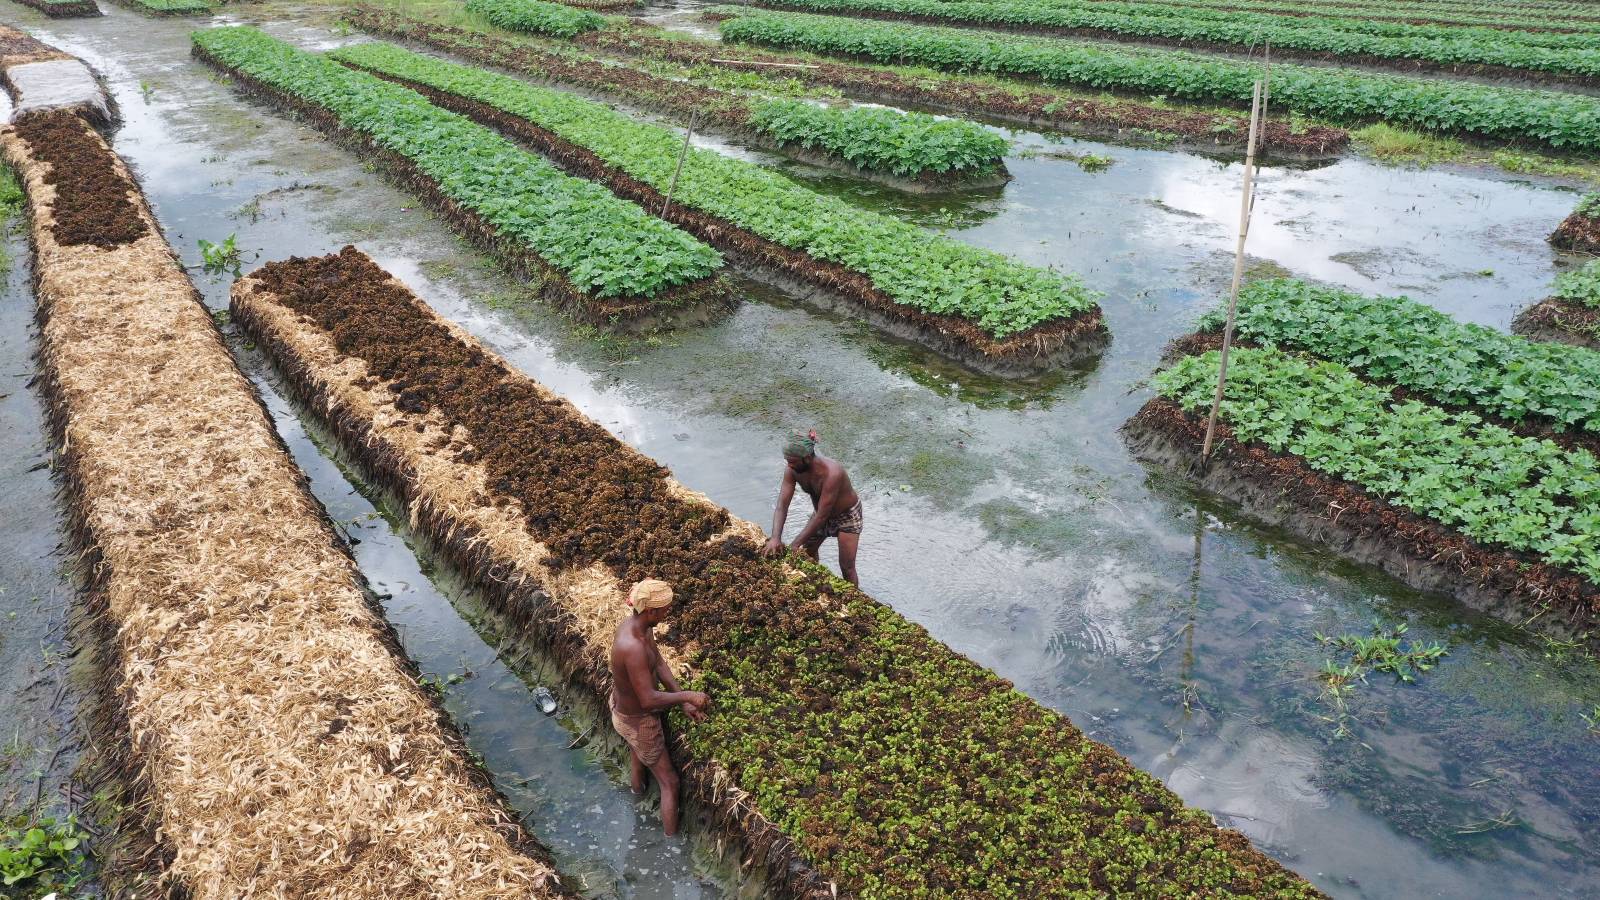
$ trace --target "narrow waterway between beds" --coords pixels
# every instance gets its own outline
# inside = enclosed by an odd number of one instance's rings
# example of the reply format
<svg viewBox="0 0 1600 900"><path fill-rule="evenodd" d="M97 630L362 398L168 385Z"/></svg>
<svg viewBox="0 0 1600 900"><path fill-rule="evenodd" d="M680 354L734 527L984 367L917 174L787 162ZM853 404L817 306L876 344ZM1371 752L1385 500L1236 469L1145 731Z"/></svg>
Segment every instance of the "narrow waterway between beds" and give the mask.
<svg viewBox="0 0 1600 900"><path fill-rule="evenodd" d="M1466 611L1246 522L1132 460L1115 431L1148 397L1142 387L1167 341L1185 332L1225 285L1237 206L1238 166L1182 154L1018 134L1024 147L1108 154L1115 162L1100 174L1034 151L1007 159L1016 180L1001 192L958 198L915 197L822 175L818 187L1031 262L1077 272L1100 291L1114 343L1098 362L1033 383L987 380L856 322L759 291L722 323L646 342L601 338L539 307L404 194L312 130L245 100L188 57L187 33L202 21L144 19L112 6L104 19L52 22L8 4L0 16L87 60L106 75L127 120L114 144L136 169L173 246L198 265L196 242L236 234L247 264L357 243L437 307L692 486L745 517L766 522L781 462L775 448L786 429L816 426L825 451L849 464L868 511L860 565L865 588L1083 727L1338 897L1584 896L1600 874L1600 739L1583 715L1600 716L1600 666L1574 649ZM1391 169L1352 158L1319 168L1265 170L1250 247L1257 272L1273 267L1371 292L1406 292L1465 319L1499 327L1543 292L1562 263L1542 239L1577 200L1573 191L1481 174ZM454 612L389 528L353 528L358 556L425 671L478 673L448 688L451 706L502 785L566 864L633 896L717 896L706 867L664 847L615 781L571 743L571 732L534 712L528 688ZM1315 635L1368 634L1373 618L1409 624L1411 637L1448 643L1450 654L1412 686L1372 674L1340 714L1323 695L1315 673L1339 655ZM372 510L302 438L297 419L274 397L271 409L336 520L366 518ZM255 22L308 47L344 40L323 10L239 4L218 20ZM228 278L195 272L209 305L225 308Z"/></svg>

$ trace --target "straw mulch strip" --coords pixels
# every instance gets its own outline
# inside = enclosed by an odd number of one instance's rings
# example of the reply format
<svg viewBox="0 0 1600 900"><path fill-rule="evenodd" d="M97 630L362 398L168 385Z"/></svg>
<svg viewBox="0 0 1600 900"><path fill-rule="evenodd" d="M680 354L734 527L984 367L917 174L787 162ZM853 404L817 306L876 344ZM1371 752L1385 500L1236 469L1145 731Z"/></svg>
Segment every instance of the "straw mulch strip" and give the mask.
<svg viewBox="0 0 1600 900"><path fill-rule="evenodd" d="M1489 547L1439 523L1400 508L1347 481L1318 473L1297 456L1274 452L1257 443L1239 444L1226 423L1218 423L1213 459L1206 469L1197 468L1205 430L1205 417L1187 412L1170 400L1158 397L1148 402L1122 429L1138 455L1156 464L1188 471L1205 488L1245 507L1253 516L1329 546L1356 560L1381 567L1391 575L1417 588L1450 591L1467 604L1520 623L1539 612L1542 625L1586 640L1600 648L1600 590L1579 576L1548 564L1531 555Z"/></svg>
<svg viewBox="0 0 1600 900"><path fill-rule="evenodd" d="M101 617L117 667L106 673L125 732L116 749L140 797L138 813L156 840L150 864L160 869L164 892L198 898L275 897L369 898L439 896L489 898L563 895L551 865L524 836L414 677L360 579L139 195L129 197L144 225L142 237L111 246L57 241L55 168L78 159L56 155L98 137L85 122L61 111L46 131L0 133L0 147L23 181L31 209L44 384L62 453L71 512L92 576L87 605ZM123 197L134 181L115 157L100 190ZM82 138L38 144L25 135L62 136L75 123Z"/></svg>
<svg viewBox="0 0 1600 900"><path fill-rule="evenodd" d="M675 669L708 685L714 699L712 721L688 729L674 717L672 746L690 791L784 895L821 898L873 888L885 895L971 896L970 884L995 876L1011 889L1115 893L1158 881L1185 892L1204 884L1234 895L1321 896L1235 833L1220 829L1117 755L884 607L817 569L758 560L759 530L676 484L668 473L445 321L353 247L333 256L269 264L233 286L233 319L267 351L303 403L328 425L375 479L406 502L412 523L484 589L521 638L546 641L577 683L602 700L611 686L605 659L614 626L625 613L623 587L646 574L668 579L680 597L663 644ZM939 837L926 846L899 816L931 804L963 823L924 822ZM821 759L773 747L732 766L720 753L753 740L764 745L800 740ZM933 690L956 699L923 698L918 717L902 713L920 684L941 681ZM786 798L778 808L792 825L780 831L769 816L774 789ZM1001 809L1002 832L967 825ZM732 711L773 699L770 719ZM991 773L1004 791L984 794Z"/></svg>

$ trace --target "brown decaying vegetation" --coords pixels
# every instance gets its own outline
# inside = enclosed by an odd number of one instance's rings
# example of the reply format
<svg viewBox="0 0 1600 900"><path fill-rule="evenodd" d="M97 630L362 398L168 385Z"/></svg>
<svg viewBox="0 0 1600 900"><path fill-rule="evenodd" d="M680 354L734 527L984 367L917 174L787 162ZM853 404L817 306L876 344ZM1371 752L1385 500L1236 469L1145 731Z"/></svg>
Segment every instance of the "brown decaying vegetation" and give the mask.
<svg viewBox="0 0 1600 900"><path fill-rule="evenodd" d="M848 173L856 177L919 193L964 188L1000 187L1011 179L1002 161L997 170L983 175L925 172L913 179L859 168L843 158L793 144L785 145L750 125L752 111L750 99L739 94L647 73L624 65L607 64L598 60L542 51L528 44L448 25L422 22L370 6L357 6L345 18L351 25L364 31L418 43L473 61L506 69L531 80L592 91L633 106L680 117L696 114L697 129L728 135L747 144L771 150L811 164Z"/></svg>
<svg viewBox="0 0 1600 900"><path fill-rule="evenodd" d="M12 27L0 25L0 69L21 64L56 59L68 59L70 56L38 40L27 33Z"/></svg>
<svg viewBox="0 0 1600 900"><path fill-rule="evenodd" d="M623 586L644 575L664 576L679 590L679 607L663 643L672 665L688 677L690 664L705 664L708 676L736 664L744 634L766 634L777 642L801 631L827 643L811 651L811 666L825 668L854 641L876 632L857 604L871 602L839 582L755 559L761 532L672 481L664 469L627 446L440 317L353 247L335 256L270 264L233 286L233 319L266 350L302 402L331 429L376 480L407 504L411 521L482 588L516 630L512 638L545 641L575 681L601 699L610 688L605 656L615 624L625 612ZM970 704L990 695L1015 698L1019 717L1053 720L1040 754L1054 754L1056 737L1077 747L1096 783L1113 797L1138 790L1142 812L1183 846L1231 872L1227 893L1250 893L1298 885L1302 893L1315 893L1234 833L1217 829L1108 749L1084 740L1069 722L1012 693L1009 685L929 639L918 651L940 657L946 670L970 673ZM832 869L829 847L849 847L849 836L817 818L808 818L803 835L782 833L754 807L735 776L714 759L684 759L685 734L671 739L689 794L709 807L715 822L742 841L748 859L763 865L773 886L786 895L822 898L847 893L865 873ZM1107 890L1125 883L1082 850L1126 825L1107 811L1080 846L1028 847L1028 854L1059 853L1062 865ZM953 886L948 873L895 856L872 862L891 884ZM789 714L828 703L797 677L765 688L794 695ZM998 836L963 833L954 838L969 853L982 853ZM870 790L901 797L923 783L912 778L903 784L877 783ZM846 657L840 678L877 678ZM824 778L813 789L819 803L832 803ZM991 741L997 736L973 726L970 740ZM1174 860L1139 861L1156 868Z"/></svg>
<svg viewBox="0 0 1600 900"><path fill-rule="evenodd" d="M630 57L657 57L682 64L719 66L731 69L772 74L774 70L763 63L803 64L808 67L780 69L782 76L838 89L858 99L989 117L1084 135L1140 140L1152 133L1179 135L1181 145L1197 149L1216 148L1243 152L1248 117L1160 108L1132 100L1102 101L1067 97L1041 89L1022 94L980 81L947 76L919 79L864 65L823 61L734 45L675 39L650 26L638 25L625 30L602 29L577 35L573 41L582 46ZM1267 119L1262 136L1262 151L1272 157L1316 159L1339 155L1349 144L1349 133L1344 129L1319 125L1297 130L1281 119Z"/></svg>
<svg viewBox="0 0 1600 900"><path fill-rule="evenodd" d="M1600 591L1580 577L1542 562L1533 556L1488 547L1438 523L1395 506L1346 481L1316 472L1298 457L1273 452L1256 443L1241 446L1226 423L1219 423L1212 461L1205 470L1193 469L1202 486L1240 504L1260 518L1286 527L1304 537L1330 545L1349 556L1381 567L1392 575L1418 588L1450 590L1466 603L1518 622L1548 611L1541 625L1564 623L1566 631L1600 648ZM1197 466L1205 430L1205 417L1187 412L1169 399L1158 397L1148 402L1123 428L1138 455L1165 466Z"/></svg>
<svg viewBox="0 0 1600 900"><path fill-rule="evenodd" d="M1600 351L1600 311L1577 302L1559 298L1548 298L1518 313L1512 322L1511 331L1531 339L1565 343ZM1596 452L1600 454L1600 447L1592 447Z"/></svg>
<svg viewBox="0 0 1600 900"><path fill-rule="evenodd" d="M1595 254L1600 254L1600 219L1589 216L1580 211L1574 211L1565 218L1548 238L1549 243L1556 248L1562 250Z"/></svg>
<svg viewBox="0 0 1600 900"><path fill-rule="evenodd" d="M14 128L0 134L5 157L22 178L31 210L44 389L60 450L74 531L91 576L86 607L112 641L103 678L122 731L101 740L138 798L123 825L148 835L146 865L169 896L366 898L440 896L487 898L565 895L550 864L496 797L400 654L389 630L202 304L164 240L130 175L88 125L67 112L38 114L52 120L46 138L77 127L83 140L38 144ZM105 177L101 192L132 204L144 227L139 237L118 244L58 242L53 169L85 159L58 153L96 142L112 165L87 167ZM144 873L105 873L113 891Z"/></svg>

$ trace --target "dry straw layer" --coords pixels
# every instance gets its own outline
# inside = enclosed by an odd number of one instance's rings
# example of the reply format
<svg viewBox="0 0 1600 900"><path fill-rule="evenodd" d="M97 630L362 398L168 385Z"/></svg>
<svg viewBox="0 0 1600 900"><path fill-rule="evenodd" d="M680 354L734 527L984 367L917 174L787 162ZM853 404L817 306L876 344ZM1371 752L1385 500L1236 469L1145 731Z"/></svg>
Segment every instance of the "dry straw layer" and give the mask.
<svg viewBox="0 0 1600 900"><path fill-rule="evenodd" d="M33 146L7 128L0 146L21 177L30 203L45 385L65 464L71 510L92 571L90 606L102 615L119 670L106 673L126 727L128 776L138 784L166 893L196 897L516 897L565 895L553 870L496 797L407 665L249 384L241 374L120 160L112 190L126 190L150 227L143 237L116 247L62 246L52 236L54 189L46 181L51 147Z"/></svg>
<svg viewBox="0 0 1600 900"><path fill-rule="evenodd" d="M392 383L358 349L388 333L381 357L432 386L531 412L528 426L581 444L600 430L568 403L517 371L425 304L351 247L335 257L278 263L235 283L231 308L235 321L263 347L310 413L323 420L372 476L406 504L409 521L480 585L516 630L516 639L545 641L575 683L603 700L611 684L605 660L614 629L627 610L617 570L602 562L570 566L532 530L531 515L559 517L563 497L550 496L552 508L525 509L512 474L483 461L507 445L469 430L495 418L485 409L482 422L445 417L411 381ZM1074 839L1079 847L1099 847L1102 833L1120 833L1129 814L1111 810L1131 797L1142 810L1129 834L1158 829L1172 838L1159 852L1184 860L1115 859L1082 879L1108 892L1139 880L1134 873L1149 865L1172 890L1187 893L1208 886L1223 894L1268 892L1286 896L1318 896L1317 891L1250 847L1239 834L1220 830L1107 748L1082 740L1082 768L1070 775L1065 764L1028 773L1036 781L1061 777L1095 821ZM765 776L746 770L755 781L738 780L723 761L700 754L684 768L686 791L709 809L716 825L741 843L744 858L760 865L778 894L822 899L850 893L899 896L872 873L840 868L837 853L802 846L816 835L790 833L758 810L752 794ZM762 533L669 478L638 452L610 438L604 441L610 478L628 471L659 471L666 490L656 503L705 511L685 518L708 524L683 550L712 561L707 570L738 566L738 551L760 542ZM822 593L790 597L804 617L826 620L848 637L861 625L841 598ZM694 678L691 661L702 659L701 632L691 628L662 647L679 675ZM1052 717L1003 683L974 679L973 690L999 690L1017 703L999 719L1024 728L1028 717ZM936 877L926 856L892 860L886 877L915 885L926 893ZM919 647L945 667L979 669L932 640ZM995 737L989 723L961 722L962 733L977 741ZM635 509L645 528L666 528L661 508ZM683 617L722 600L687 598ZM619 498L623 487L594 485L595 496ZM675 734L675 758L685 763L688 739ZM779 581L806 582L805 572L789 569ZM1059 718L1054 733L1077 735L1070 723ZM915 794L936 778L899 786ZM617 462L616 456L639 462L634 470ZM967 835L982 844L997 835ZM963 702L983 706L976 693ZM915 631L895 616L896 628ZM607 542L631 539L610 533ZM1059 818L1078 813L1062 807ZM459 361L453 377L447 361Z"/></svg>

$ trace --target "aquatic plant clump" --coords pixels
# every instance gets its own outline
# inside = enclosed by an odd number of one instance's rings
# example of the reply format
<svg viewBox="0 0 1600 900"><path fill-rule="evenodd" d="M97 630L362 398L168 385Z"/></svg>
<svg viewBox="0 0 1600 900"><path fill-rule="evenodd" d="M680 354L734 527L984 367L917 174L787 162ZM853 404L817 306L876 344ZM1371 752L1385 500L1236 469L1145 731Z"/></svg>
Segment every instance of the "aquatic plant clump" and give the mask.
<svg viewBox="0 0 1600 900"><path fill-rule="evenodd" d="M1148 4L1097 0L1091 3L1056 4L1007 0L758 0L753 5L828 14L862 15L936 23L1022 29L1241 51L1269 43L1277 54L1325 60L1435 68L1471 74L1512 73L1587 83L1600 73L1600 52L1589 39L1479 29L1368 23L1307 15L1290 19L1233 11L1213 13Z"/></svg>
<svg viewBox="0 0 1600 900"><path fill-rule="evenodd" d="M606 19L599 14L570 6L543 0L467 0L466 7L468 11L482 16L498 28L569 38L581 32L593 30L604 26Z"/></svg>
<svg viewBox="0 0 1600 900"><path fill-rule="evenodd" d="M761 12L726 6L712 8L724 40L895 64L919 65L957 73L969 72L1170 97L1247 107L1262 68L1257 64L1175 51L1114 47L1089 43L793 13ZM1272 100L1278 107L1344 124L1384 121L1429 131L1470 134L1507 141L1537 141L1562 150L1600 150L1600 101L1582 95L1373 73L1353 69L1273 65Z"/></svg>
<svg viewBox="0 0 1600 900"><path fill-rule="evenodd" d="M868 212L815 192L760 167L706 150L689 149L679 173L677 162L684 141L679 134L632 119L584 98L376 42L334 50L334 58L433 92L428 95L443 104L451 95L524 120L597 158L604 165L656 191L664 191L677 175L672 203L705 213L779 246L837 266L869 282L871 290L912 311L968 323L994 342L1027 337L1030 332L1069 325L1084 316L1098 316L1097 296L1073 276L1023 266L991 252L941 238L887 216Z"/></svg>
<svg viewBox="0 0 1600 900"><path fill-rule="evenodd" d="M1536 343L1483 326L1461 323L1430 306L1402 297L1373 297L1346 290L1289 279L1251 282L1239 294L1235 333L1242 339L1289 350L1300 350L1345 365L1369 381L1391 383L1445 405L1475 409L1513 423L1538 422L1555 431L1600 435L1600 354L1573 347ZM1562 276L1576 289L1600 287L1600 274ZM1221 330L1221 312L1208 316L1201 329Z"/></svg>
<svg viewBox="0 0 1600 900"><path fill-rule="evenodd" d="M706 290L722 290L706 283L722 265L717 251L591 182L565 175L549 163L466 118L435 107L414 92L297 49L250 27L231 27L196 32L192 38L198 56L322 116L314 122L358 134L369 146L393 155L439 196L446 211L463 207L490 233L484 242L497 250L521 253L569 287L567 301L611 317L641 318L665 308L703 301Z"/></svg>
<svg viewBox="0 0 1600 900"><path fill-rule="evenodd" d="M672 716L673 745L690 787L794 895L887 897L948 896L1026 897L1084 894L1313 897L1318 892L1102 745L871 598L809 564L760 559L758 531L673 482L669 474L446 322L354 249L337 256L272 264L234 287L234 318L265 348L296 390L360 460L396 489L428 530L531 631L545 633L598 700L608 688L604 656L627 584L646 576L669 580L679 597L663 650L713 698L710 720L700 725Z"/></svg>
<svg viewBox="0 0 1600 900"><path fill-rule="evenodd" d="M85 620L97 641L95 742L105 773L130 790L96 848L98 878L113 897L173 893L204 900L253 895L364 899L428 894L566 897L546 853L529 840L412 673L359 576L161 232L130 174L88 123L69 111L38 113L0 133L0 146L28 195L38 303L40 376L78 558L86 560ZM115 210L128 203L143 225L134 235L115 214L104 217L104 240L57 241L61 175L71 172L74 193L101 197L74 208ZM29 879L26 896L42 896L42 848L68 852L75 836L59 830L4 864L6 878Z"/></svg>

